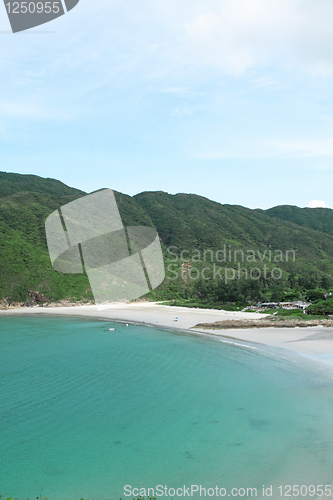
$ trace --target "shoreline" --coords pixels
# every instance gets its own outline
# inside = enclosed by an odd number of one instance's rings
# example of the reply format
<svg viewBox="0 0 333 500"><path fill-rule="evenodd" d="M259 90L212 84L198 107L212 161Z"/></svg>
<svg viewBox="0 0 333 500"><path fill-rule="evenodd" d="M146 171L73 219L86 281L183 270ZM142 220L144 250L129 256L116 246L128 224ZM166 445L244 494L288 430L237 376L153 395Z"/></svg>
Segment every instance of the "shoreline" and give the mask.
<svg viewBox="0 0 333 500"><path fill-rule="evenodd" d="M32 314L37 315L54 316L58 315L71 317L99 319L106 321L137 323L144 325L175 330L217 338L228 341L240 341L251 345L255 344L284 350L320 364L327 369L333 369L333 328L320 326L298 327L289 327L241 328L213 329L196 327L197 324L249 319L255 320L266 316L258 313L237 312L209 309L193 309L184 307L163 305L153 302L128 303L121 303L104 306L88 305L65 307L50 307L46 308L38 307L1 310L0 317Z"/></svg>

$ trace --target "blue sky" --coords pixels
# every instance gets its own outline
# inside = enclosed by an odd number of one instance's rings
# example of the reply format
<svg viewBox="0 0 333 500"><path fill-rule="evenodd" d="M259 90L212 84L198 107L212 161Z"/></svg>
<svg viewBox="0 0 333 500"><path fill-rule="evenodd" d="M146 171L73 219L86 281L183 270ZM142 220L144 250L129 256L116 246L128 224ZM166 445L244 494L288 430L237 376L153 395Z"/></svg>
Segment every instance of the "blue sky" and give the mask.
<svg viewBox="0 0 333 500"><path fill-rule="evenodd" d="M0 8L0 128L1 170L56 178L88 192L104 186L132 195L147 190L194 193L222 202L263 209L282 204L306 206L313 200L318 200L333 208L333 3L329 0L177 0L158 0L82 0L70 13L45 25L26 32L11 34L4 6Z"/></svg>

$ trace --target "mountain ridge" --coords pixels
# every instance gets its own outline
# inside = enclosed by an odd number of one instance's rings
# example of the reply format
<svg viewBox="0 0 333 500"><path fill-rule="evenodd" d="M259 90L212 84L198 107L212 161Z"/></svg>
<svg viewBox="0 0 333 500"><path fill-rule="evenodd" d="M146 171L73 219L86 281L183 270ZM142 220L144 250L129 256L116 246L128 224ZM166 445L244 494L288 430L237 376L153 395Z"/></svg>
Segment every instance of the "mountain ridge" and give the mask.
<svg viewBox="0 0 333 500"><path fill-rule="evenodd" d="M248 290L243 295L254 301L261 297L272 298L279 288L279 294L292 293L296 295L319 287L328 290L333 286L333 209L304 209L292 206L277 206L267 210L246 208L240 205L221 204L199 195L182 193L172 195L163 191L145 191L132 196L114 191L121 217L125 226L146 225L154 227L160 236L167 270L167 278L159 288L149 295L153 298L184 297L198 294L202 297L228 297L218 292L226 283L204 283L186 278L180 274L182 262L179 258L173 269L178 273L177 279L172 280L168 274L170 259L169 247L177 248L177 252L209 249L215 252L224 248L259 250L262 255L265 249L293 250L297 256L296 262L280 262L283 279L279 283L262 279L245 283L246 273L244 269L238 280L228 284L229 288L243 286ZM0 298L12 301L30 301L31 291L43 295L48 301L72 298L73 300L92 299L89 282L86 275L63 275L53 270L48 254L44 226L46 218L59 207L88 193L71 187L55 179L46 179L37 176L0 172ZM265 257L264 261L255 264L260 271L265 263L272 268L274 264ZM195 263L199 273L205 265L213 267L214 263ZM236 270L237 262L231 263Z"/></svg>

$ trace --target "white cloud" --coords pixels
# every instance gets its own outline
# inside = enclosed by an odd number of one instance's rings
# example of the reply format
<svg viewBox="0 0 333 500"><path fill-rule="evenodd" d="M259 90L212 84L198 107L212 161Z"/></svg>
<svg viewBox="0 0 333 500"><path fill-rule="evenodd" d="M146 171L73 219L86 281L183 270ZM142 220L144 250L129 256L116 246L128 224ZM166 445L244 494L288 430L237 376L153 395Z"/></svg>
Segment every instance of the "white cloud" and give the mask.
<svg viewBox="0 0 333 500"><path fill-rule="evenodd" d="M46 102L38 102L38 99L34 102L25 102L0 100L0 114L2 118L6 117L18 119L22 119L26 118L31 119L58 120L68 120L73 118L73 113L71 113L66 109L60 109L55 106L53 107L48 106Z"/></svg>
<svg viewBox="0 0 333 500"><path fill-rule="evenodd" d="M148 89L154 91L159 92L165 94L174 95L184 97L200 97L205 95L205 93L204 92L200 92L194 91L191 89L187 87L164 87L160 88L156 87L156 88L149 86Z"/></svg>
<svg viewBox="0 0 333 500"><path fill-rule="evenodd" d="M326 202L318 200L314 199L315 200L310 201L307 206L311 208L327 208Z"/></svg>
<svg viewBox="0 0 333 500"><path fill-rule="evenodd" d="M333 156L333 138L325 138L323 139L314 139L292 140L276 140L271 142L272 150L275 150L276 154L279 156L290 158L299 158L318 157Z"/></svg>
<svg viewBox="0 0 333 500"><path fill-rule="evenodd" d="M318 158L329 158L333 156L333 138L314 139L310 138L298 139L293 140L289 139L273 139L265 137L246 137L237 139L236 143L232 138L224 138L228 143L228 147L222 148L207 147L204 151L199 151L197 157L204 159L241 158ZM333 167L326 165L323 169L329 170Z"/></svg>
<svg viewBox="0 0 333 500"><path fill-rule="evenodd" d="M269 79L268 77L262 77L250 81L255 86L261 88L259 87L263 87L275 85L278 83L277 81Z"/></svg>
<svg viewBox="0 0 333 500"><path fill-rule="evenodd" d="M203 61L220 66L225 72L237 75L257 66L277 60L287 65L304 69L312 73L324 75L333 74L333 33L331 23L333 15L333 3L326 0L271 0L226 0L219 3L212 0L208 3L207 10L185 24L185 28L189 41Z"/></svg>
<svg viewBox="0 0 333 500"><path fill-rule="evenodd" d="M187 88L177 87L167 87L159 90L160 92L168 94L172 94L183 95L188 93L189 92Z"/></svg>
<svg viewBox="0 0 333 500"><path fill-rule="evenodd" d="M176 107L171 113L172 116L182 117L185 116L192 116L193 113L191 109L189 108L184 107L180 108Z"/></svg>

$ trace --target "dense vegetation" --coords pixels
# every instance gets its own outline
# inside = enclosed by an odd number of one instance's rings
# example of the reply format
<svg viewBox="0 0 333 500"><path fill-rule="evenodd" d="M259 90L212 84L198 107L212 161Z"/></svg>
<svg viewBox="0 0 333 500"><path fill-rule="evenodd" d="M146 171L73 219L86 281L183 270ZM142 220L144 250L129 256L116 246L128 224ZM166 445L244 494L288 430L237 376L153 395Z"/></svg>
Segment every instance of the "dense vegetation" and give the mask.
<svg viewBox="0 0 333 500"><path fill-rule="evenodd" d="M166 265L166 278L160 287L148 295L149 299L175 300L207 306L233 303L236 308L252 302L305 299L315 302L323 301L333 289L333 209L300 209L296 207L276 207L266 211L248 209L240 206L222 205L199 196L182 194L172 195L162 192L145 192L132 197L116 192L116 197L124 225L148 225L156 228L161 239ZM92 299L89 281L85 275L62 274L53 270L48 254L44 226L46 217L57 208L87 193L68 187L59 181L30 175L22 175L0 172L0 298L8 302L57 301L61 299L86 300Z"/></svg>
<svg viewBox="0 0 333 500"><path fill-rule="evenodd" d="M244 304L250 302L292 300L319 300L329 293L333 285L333 239L331 234L274 217L271 211L251 210L240 206L222 205L199 196L180 194L174 196L161 192L139 194L133 197L149 215L160 236L163 243L169 250L166 254L167 279L163 286L163 293L154 293L155 297L190 300L206 305L230 302ZM225 249L226 261L218 261L216 251ZM246 257L254 251L256 255L255 260L247 262ZM307 209L310 217L313 211L320 217L320 209ZM202 272L204 268L211 268L204 272L204 276L212 276L210 280L203 279ZM277 267L281 269L282 275L277 271L272 275L272 270ZM333 210L325 209L329 214L333 222ZM249 279L252 268L259 269L252 274L253 279ZM295 253L295 262L290 253L286 256L292 249ZM235 279L228 279L234 277L232 269L235 269ZM190 252L183 252L183 260L181 256L183 249ZM230 249L232 260L228 259ZM276 251L281 251L280 259ZM237 258L233 257L238 249ZM242 262L242 250L245 258ZM268 257L272 251L272 259Z"/></svg>
<svg viewBox="0 0 333 500"><path fill-rule="evenodd" d="M333 236L333 211L325 208L300 208L296 206L290 206L280 206L274 207L266 211L268 215L297 224L297 225L321 231L322 232Z"/></svg>
<svg viewBox="0 0 333 500"><path fill-rule="evenodd" d="M307 314L310 314L322 316L333 315L333 298L328 298L330 299L319 301L315 303L310 305L307 310Z"/></svg>

